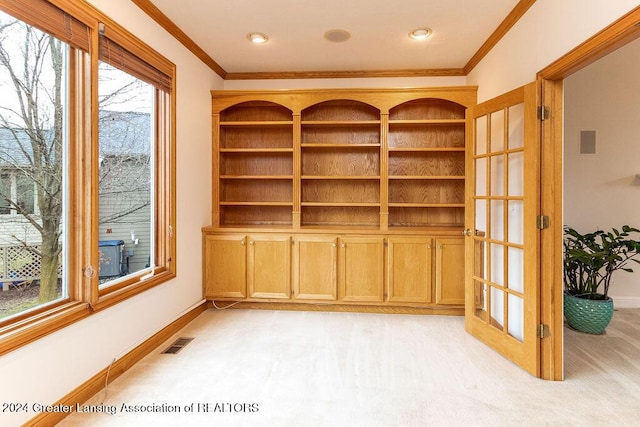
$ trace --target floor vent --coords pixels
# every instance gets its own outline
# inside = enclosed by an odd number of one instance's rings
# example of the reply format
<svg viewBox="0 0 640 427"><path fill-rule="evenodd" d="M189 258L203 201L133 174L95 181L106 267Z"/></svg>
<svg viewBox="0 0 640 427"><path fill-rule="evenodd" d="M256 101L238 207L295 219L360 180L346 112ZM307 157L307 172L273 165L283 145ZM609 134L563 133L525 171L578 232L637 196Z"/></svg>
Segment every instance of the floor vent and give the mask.
<svg viewBox="0 0 640 427"><path fill-rule="evenodd" d="M162 350L161 354L176 354L180 351L194 339L195 338L179 338L167 348L163 351Z"/></svg>

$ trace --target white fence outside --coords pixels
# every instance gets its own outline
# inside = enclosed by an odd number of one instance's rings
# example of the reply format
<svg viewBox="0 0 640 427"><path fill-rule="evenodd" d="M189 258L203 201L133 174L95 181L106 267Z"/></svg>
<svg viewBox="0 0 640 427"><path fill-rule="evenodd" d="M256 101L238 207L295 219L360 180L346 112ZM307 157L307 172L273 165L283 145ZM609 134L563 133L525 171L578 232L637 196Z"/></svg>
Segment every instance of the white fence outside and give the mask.
<svg viewBox="0 0 640 427"><path fill-rule="evenodd" d="M5 291L9 289L11 283L16 282L39 280L41 273L41 261L40 257L36 252L41 248L38 246L32 246L28 248L23 245L12 246L2 245L0 248L0 281L2 284L2 290ZM59 276L63 272L61 263L59 269Z"/></svg>

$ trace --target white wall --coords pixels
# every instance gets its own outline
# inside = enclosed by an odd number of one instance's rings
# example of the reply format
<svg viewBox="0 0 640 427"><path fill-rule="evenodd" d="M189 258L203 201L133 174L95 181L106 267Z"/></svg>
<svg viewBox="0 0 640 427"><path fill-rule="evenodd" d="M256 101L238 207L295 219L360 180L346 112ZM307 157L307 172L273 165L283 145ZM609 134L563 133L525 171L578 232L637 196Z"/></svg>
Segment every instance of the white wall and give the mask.
<svg viewBox="0 0 640 427"><path fill-rule="evenodd" d="M477 101L481 102L535 80L538 72L639 5L637 0L618 0L605 2L600 0L537 0L528 11L468 76L468 84L479 86ZM625 304L635 305L634 301L640 294L631 290L631 285L624 285L611 290L618 306ZM589 103L593 103L598 97L589 96ZM612 210L619 205L608 203ZM635 93L629 90L629 95ZM640 117L636 117L636 123Z"/></svg>
<svg viewBox="0 0 640 427"><path fill-rule="evenodd" d="M598 229L609 230L613 227L620 228L624 223L640 229L640 179L636 181L635 175L640 173L640 77L637 72L640 68L640 38L577 73L565 79L565 111L564 130L565 170L564 207L565 223L582 232L588 232ZM634 269L634 273L619 272L615 274L610 292L616 306L640 306L640 266L632 263L628 266ZM580 133L584 130L596 130L596 154L580 154Z"/></svg>
<svg viewBox="0 0 640 427"><path fill-rule="evenodd" d="M177 253L178 259L177 278L87 318L35 342L0 357L0 402L53 403L109 365L113 358L118 358L155 333L202 299L201 282L201 227L210 223L211 201L211 137L210 90L223 88L221 79L199 60L128 0L89 0L98 8L176 64L177 68ZM0 425L20 425L37 414L20 412L16 414L0 413Z"/></svg>
<svg viewBox="0 0 640 427"><path fill-rule="evenodd" d="M527 12L509 32L475 68L468 76L468 84L479 86L478 101L481 102L535 80L538 72L634 8L638 6L638 0L537 0Z"/></svg>

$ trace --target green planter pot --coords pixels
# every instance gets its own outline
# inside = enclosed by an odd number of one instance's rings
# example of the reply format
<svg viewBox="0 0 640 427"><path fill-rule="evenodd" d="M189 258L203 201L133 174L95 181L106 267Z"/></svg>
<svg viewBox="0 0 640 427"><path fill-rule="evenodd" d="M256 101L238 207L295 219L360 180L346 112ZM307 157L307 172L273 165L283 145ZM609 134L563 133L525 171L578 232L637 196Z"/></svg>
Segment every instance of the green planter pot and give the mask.
<svg viewBox="0 0 640 427"><path fill-rule="evenodd" d="M564 313L566 321L570 327L579 331L592 334L602 334L612 318L614 309L613 300L609 297L605 300L596 300L581 298L564 293Z"/></svg>

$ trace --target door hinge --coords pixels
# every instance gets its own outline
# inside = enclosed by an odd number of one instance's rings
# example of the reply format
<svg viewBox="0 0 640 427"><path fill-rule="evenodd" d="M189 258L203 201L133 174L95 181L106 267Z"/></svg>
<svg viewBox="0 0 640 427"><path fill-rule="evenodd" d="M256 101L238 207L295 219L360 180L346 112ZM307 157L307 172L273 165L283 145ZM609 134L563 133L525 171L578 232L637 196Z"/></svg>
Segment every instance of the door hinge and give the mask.
<svg viewBox="0 0 640 427"><path fill-rule="evenodd" d="M537 337L541 339L547 338L550 335L549 326L545 324L539 324L537 328Z"/></svg>
<svg viewBox="0 0 640 427"><path fill-rule="evenodd" d="M543 215L539 215L537 218L536 222L537 224L537 228L540 230L546 229L550 227L550 221L549 216Z"/></svg>
<svg viewBox="0 0 640 427"><path fill-rule="evenodd" d="M537 118L542 121L546 120L550 118L550 108L547 106L539 106L537 109Z"/></svg>

